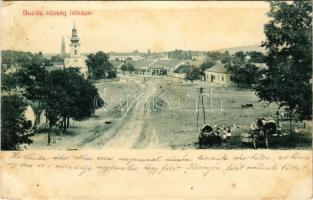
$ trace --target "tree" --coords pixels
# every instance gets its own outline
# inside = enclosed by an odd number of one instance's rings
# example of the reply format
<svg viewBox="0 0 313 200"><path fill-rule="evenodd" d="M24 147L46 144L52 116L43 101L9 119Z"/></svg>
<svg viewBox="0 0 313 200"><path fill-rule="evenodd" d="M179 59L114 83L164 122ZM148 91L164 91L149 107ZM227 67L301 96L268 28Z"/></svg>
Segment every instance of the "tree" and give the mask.
<svg viewBox="0 0 313 200"><path fill-rule="evenodd" d="M64 60L64 58L63 57L59 55L56 55L51 57L51 62L63 62Z"/></svg>
<svg viewBox="0 0 313 200"><path fill-rule="evenodd" d="M222 63L226 63L229 62L231 57L228 51L222 52L214 51L210 51L212 52L208 52L207 55L208 59L209 59L214 62L218 60L222 61Z"/></svg>
<svg viewBox="0 0 313 200"><path fill-rule="evenodd" d="M255 84L257 79L259 76L259 71L257 66L253 64L252 64L249 63L245 65L243 69L244 73L243 71L244 77L244 83L248 84L250 87L254 84Z"/></svg>
<svg viewBox="0 0 313 200"><path fill-rule="evenodd" d="M245 64L244 60L245 56L243 52L242 51L240 52L236 52L229 61L230 62L225 63L225 67L227 70L227 71L231 72L231 80L237 83L238 87L240 87L240 83L244 83L245 77L245 72L244 68Z"/></svg>
<svg viewBox="0 0 313 200"><path fill-rule="evenodd" d="M185 78L186 80L190 80L192 82L195 80L200 80L202 75L202 72L197 68L193 67L191 71L187 73Z"/></svg>
<svg viewBox="0 0 313 200"><path fill-rule="evenodd" d="M12 65L18 65L26 60L30 59L33 55L33 54L29 52L25 52L17 51L5 50L7 51L1 51L1 63L3 64L7 64L9 68Z"/></svg>
<svg viewBox="0 0 313 200"><path fill-rule="evenodd" d="M17 80L15 75L14 74L10 75L6 74L2 72L1 79L1 90L4 91L8 91L8 92L16 88L17 84Z"/></svg>
<svg viewBox="0 0 313 200"><path fill-rule="evenodd" d="M312 3L308 1L281 2L281 1L275 2L270 2L270 10L267 14L271 19L264 27L266 38L262 45L267 49L266 62L269 68L266 71L262 79L259 80L256 89L256 93L262 100L266 100L272 102L278 102L280 106L288 106L290 110L294 111L302 119L312 119L312 93L310 81L312 77Z"/></svg>
<svg viewBox="0 0 313 200"><path fill-rule="evenodd" d="M187 64L183 64L181 65L174 70L174 73L186 73L184 74L190 73L193 69L193 67Z"/></svg>
<svg viewBox="0 0 313 200"><path fill-rule="evenodd" d="M76 120L83 120L91 117L95 110L96 109L95 100L98 95L97 89L92 84L90 81L86 80L80 75L78 70L74 68L69 68L61 70L57 70L50 72L47 82L47 94L45 102L45 106L48 120L52 128L58 120L61 120L62 122L63 131L65 132L69 125L69 118L72 118Z"/></svg>
<svg viewBox="0 0 313 200"><path fill-rule="evenodd" d="M200 65L200 68L203 72L208 69L214 66L215 64L215 62L210 60L208 60L204 62Z"/></svg>
<svg viewBox="0 0 313 200"><path fill-rule="evenodd" d="M127 72L131 73L136 70L133 64L129 62L127 62L121 66L121 70L125 72L125 71L129 71Z"/></svg>
<svg viewBox="0 0 313 200"><path fill-rule="evenodd" d="M247 62L254 63L264 63L265 61L265 57L263 53L261 52L252 51L245 53L251 57L249 61Z"/></svg>
<svg viewBox="0 0 313 200"><path fill-rule="evenodd" d="M1 96L1 108L2 106L1 113L1 150L14 150L18 149L19 144L25 143L29 143L33 142L28 138L27 132L30 127L24 116L24 113L26 109L27 104L23 100L22 98L16 95L10 96Z"/></svg>
<svg viewBox="0 0 313 200"><path fill-rule="evenodd" d="M92 79L99 80L97 79L108 78L112 78L116 77L116 71L112 64L109 61L109 56L103 52L101 51L100 51L95 54L89 54L87 57L86 63L88 67L89 74L89 78Z"/></svg>
<svg viewBox="0 0 313 200"><path fill-rule="evenodd" d="M244 71L242 68L242 66L237 64L233 65L235 64L229 64L225 66L230 73L231 71L231 77L230 77L232 81L236 82L238 87L240 87L240 83L243 83Z"/></svg>
<svg viewBox="0 0 313 200"><path fill-rule="evenodd" d="M234 55L235 58L238 59L239 62L244 63L245 61L245 56L246 56L244 52L242 51L238 51L240 52L236 52Z"/></svg>
<svg viewBox="0 0 313 200"><path fill-rule="evenodd" d="M17 85L23 89L22 95L28 100L32 107L35 114L35 120L34 127L37 128L40 122L40 116L44 108L43 106L45 98L46 92L46 81L48 74L43 65L44 63L44 59L41 53L35 54L30 58L26 59L21 64L21 69L14 75L16 79Z"/></svg>
<svg viewBox="0 0 313 200"><path fill-rule="evenodd" d="M226 67L229 72L231 72L232 76L231 77L232 81L236 82L238 86L239 88L241 83L244 84L249 85L250 87L255 84L261 72L256 65L249 63L247 63L241 62L241 59L237 60L236 59L231 62L232 63L227 63L225 67Z"/></svg>

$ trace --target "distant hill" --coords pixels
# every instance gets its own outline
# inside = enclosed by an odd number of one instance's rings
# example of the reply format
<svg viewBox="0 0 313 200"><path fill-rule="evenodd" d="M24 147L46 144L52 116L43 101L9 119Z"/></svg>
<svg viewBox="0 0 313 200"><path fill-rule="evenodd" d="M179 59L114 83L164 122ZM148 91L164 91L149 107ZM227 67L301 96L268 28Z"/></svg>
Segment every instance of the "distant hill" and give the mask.
<svg viewBox="0 0 313 200"><path fill-rule="evenodd" d="M220 49L216 51L223 52L227 51L231 54L232 54L239 51L247 52L248 51L255 51L264 53L266 52L265 48L261 47L259 46L261 45L249 45L251 46L247 46L233 47L224 49Z"/></svg>

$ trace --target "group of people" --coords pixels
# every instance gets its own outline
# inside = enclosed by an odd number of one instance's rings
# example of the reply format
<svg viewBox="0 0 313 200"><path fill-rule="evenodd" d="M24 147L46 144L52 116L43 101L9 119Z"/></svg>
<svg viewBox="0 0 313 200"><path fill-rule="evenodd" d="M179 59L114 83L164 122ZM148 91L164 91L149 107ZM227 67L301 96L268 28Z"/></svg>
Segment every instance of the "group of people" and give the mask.
<svg viewBox="0 0 313 200"><path fill-rule="evenodd" d="M230 127L226 127L222 126L223 127L216 127L218 126L213 127L213 128L206 124L202 129L203 134L206 134L208 136L218 136L222 138L224 140L230 139L232 136L232 132L236 127L235 123L234 125Z"/></svg>

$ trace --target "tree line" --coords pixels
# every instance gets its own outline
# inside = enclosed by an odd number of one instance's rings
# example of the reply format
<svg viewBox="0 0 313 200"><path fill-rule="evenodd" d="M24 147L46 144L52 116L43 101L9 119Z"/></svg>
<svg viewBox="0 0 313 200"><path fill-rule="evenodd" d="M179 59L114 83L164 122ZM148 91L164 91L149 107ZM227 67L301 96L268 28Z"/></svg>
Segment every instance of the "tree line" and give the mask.
<svg viewBox="0 0 313 200"><path fill-rule="evenodd" d="M6 79L2 84L1 107L5 108L2 113L1 137L2 137L1 143L2 149L17 149L19 144L31 142L24 133L29 132L29 127L26 126L24 113L27 104L32 106L35 116L34 131L37 131L39 126L41 113L44 111L47 119L50 131L49 132L48 139L53 127L58 127L65 133L70 124L70 119L79 120L83 120L92 116L95 111L94 101L98 95L97 89L90 81L85 79L77 68L58 69L49 72L43 64L45 58L39 53L31 56L21 62L19 70L12 74L6 75ZM97 103L103 104L103 101Z"/></svg>
<svg viewBox="0 0 313 200"><path fill-rule="evenodd" d="M245 52L241 51L237 52L232 55L230 55L228 51L224 52L213 51L206 53L206 60L198 67L190 66L192 71L188 72L186 76L186 80L195 80L205 79L205 71L209 69L215 65L217 61L221 61L225 66L225 67L232 75L231 79L239 85L243 84L251 86L256 83L257 78L261 75L262 70L257 67L255 63L265 63L265 55L261 52L252 51L250 52Z"/></svg>
<svg viewBox="0 0 313 200"><path fill-rule="evenodd" d="M250 86L263 101L276 102L281 106L287 106L290 113L294 113L301 119L312 119L312 1L295 1L291 2L275 1L270 1L270 10L267 14L270 19L264 26L264 32L266 36L266 40L261 45L266 51L265 55L260 52L237 52L230 56L228 52L207 52L208 59L200 66L200 70L196 68L186 76L187 79L198 79L203 75L204 71L214 66L217 59L224 63L226 68L232 75L232 80L238 83L238 87L242 84ZM256 63L264 63L263 67L259 67Z"/></svg>

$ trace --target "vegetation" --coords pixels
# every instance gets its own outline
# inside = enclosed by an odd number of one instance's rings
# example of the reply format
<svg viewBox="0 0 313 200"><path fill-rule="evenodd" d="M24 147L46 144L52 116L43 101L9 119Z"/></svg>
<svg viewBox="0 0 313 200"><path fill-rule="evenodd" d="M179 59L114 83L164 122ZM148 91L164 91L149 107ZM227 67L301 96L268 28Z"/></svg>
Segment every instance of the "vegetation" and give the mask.
<svg viewBox="0 0 313 200"><path fill-rule="evenodd" d="M45 100L45 107L50 128L55 125L60 118L62 127L64 132L66 132L66 128L69 127L69 118L72 118L76 120L83 120L91 117L95 110L94 101L98 94L96 89L89 81L84 79L79 73L77 69L72 68L68 68L63 70L58 70L52 71L49 75L47 80L47 84Z"/></svg>
<svg viewBox="0 0 313 200"><path fill-rule="evenodd" d="M282 106L288 106L290 110L299 115L301 119L312 119L312 90L310 80L312 77L312 2L308 1L280 2L272 2L269 3L271 8L267 15L272 19L265 25L265 30L266 40L262 45L267 49L268 53L265 59L269 68L265 72L263 78L259 80L256 89L256 93L261 99L273 102L278 102Z"/></svg>
<svg viewBox="0 0 313 200"><path fill-rule="evenodd" d="M17 81L15 76L10 75L6 74L2 71L1 76L1 90L2 92L7 91L7 92L11 91L15 89L17 85Z"/></svg>
<svg viewBox="0 0 313 200"><path fill-rule="evenodd" d="M63 57L59 55L56 55L51 57L51 62L64 62L64 57Z"/></svg>
<svg viewBox="0 0 313 200"><path fill-rule="evenodd" d="M226 63L230 61L231 57L231 56L228 51L224 52L214 51L210 51L212 52L207 52L207 57L208 61L210 61L214 63L219 60L223 63Z"/></svg>
<svg viewBox="0 0 313 200"><path fill-rule="evenodd" d="M3 73L2 90L7 91L9 96L2 96L2 111L3 118L2 122L3 136L2 138L3 148L8 149L16 149L20 143L30 142L25 135L26 131L26 122L23 114L27 104L31 105L35 115L34 131L38 130L40 122L40 115L44 110L49 123L50 129L58 123L65 133L69 125L70 118L77 120L83 120L92 116L96 108L94 102L98 94L97 90L89 81L84 79L77 69L71 68L55 70L49 73L44 66L45 60L42 53L30 54L18 63L19 67L16 73L8 74ZM11 91L19 86L20 91L15 91L12 96ZM22 95L26 101L24 102L22 97L18 97L15 93ZM100 99L97 106L102 105L104 102Z"/></svg>
<svg viewBox="0 0 313 200"><path fill-rule="evenodd" d="M252 51L250 52L246 52L246 55L251 57L250 58L248 61L250 63L265 63L265 55L261 52Z"/></svg>
<svg viewBox="0 0 313 200"><path fill-rule="evenodd" d="M193 69L193 67L189 65L185 64L182 65L180 65L176 70L175 68L174 73L186 73L186 74L191 72Z"/></svg>
<svg viewBox="0 0 313 200"><path fill-rule="evenodd" d="M203 72L208 69L214 66L215 65L215 61L209 60L208 60L204 62L200 65L201 72L202 70Z"/></svg>
<svg viewBox="0 0 313 200"><path fill-rule="evenodd" d="M109 56L103 52L101 51L100 51L95 54L89 54L87 57L86 63L88 67L88 78L96 80L106 78L115 78L116 76L116 70L113 66L109 61Z"/></svg>
<svg viewBox="0 0 313 200"><path fill-rule="evenodd" d="M26 60L27 60L33 56L34 55L30 52L26 52L16 51L7 50L5 51L1 51L1 64L4 64L8 66L9 69L12 65L19 65L17 64L22 63Z"/></svg>
<svg viewBox="0 0 313 200"><path fill-rule="evenodd" d="M27 105L20 96L16 95L10 96L1 96L1 150L14 150L18 149L18 145L22 143L29 143L33 142L28 138L27 130L28 131L31 125L25 120L24 114Z"/></svg>
<svg viewBox="0 0 313 200"><path fill-rule="evenodd" d="M45 67L41 64L45 61L41 53L35 54L30 58L21 63L21 67L19 71L12 75L15 78L17 86L23 89L22 94L28 101L32 106L35 116L35 122L34 127L37 128L40 122L40 115L44 109L44 105L46 90L46 82L48 73L45 69Z"/></svg>
<svg viewBox="0 0 313 200"><path fill-rule="evenodd" d="M179 50L176 49L176 50L168 52L168 58L175 59L179 59L192 60L192 53L191 51L187 51Z"/></svg>
<svg viewBox="0 0 313 200"><path fill-rule="evenodd" d="M127 62L121 66L121 69L123 72L127 72L131 73L135 71L135 69L134 65L130 62Z"/></svg>
<svg viewBox="0 0 313 200"><path fill-rule="evenodd" d="M202 75L204 74L197 68L193 67L192 70L187 73L185 78L186 80L190 80L192 82L195 80L200 80Z"/></svg>

